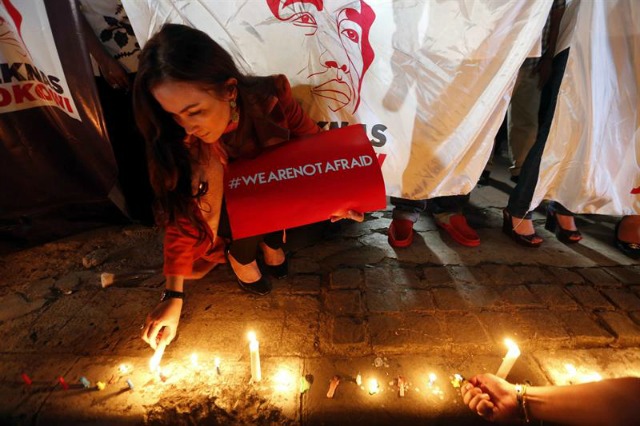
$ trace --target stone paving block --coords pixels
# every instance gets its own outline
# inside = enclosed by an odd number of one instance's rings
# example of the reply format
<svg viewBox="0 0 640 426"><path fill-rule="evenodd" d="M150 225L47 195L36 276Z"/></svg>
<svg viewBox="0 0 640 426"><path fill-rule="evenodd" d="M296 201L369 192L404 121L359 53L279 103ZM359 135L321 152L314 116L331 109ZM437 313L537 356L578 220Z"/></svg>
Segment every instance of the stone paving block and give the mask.
<svg viewBox="0 0 640 426"><path fill-rule="evenodd" d="M614 303L614 304L622 309L629 311L640 311L640 297L633 292L627 289L617 289L607 288L600 291Z"/></svg>
<svg viewBox="0 0 640 426"><path fill-rule="evenodd" d="M371 312L378 312L399 311L401 307L400 295L398 291L392 290L388 290L386 291L368 291L365 296L367 308Z"/></svg>
<svg viewBox="0 0 640 426"><path fill-rule="evenodd" d="M540 300L524 285L517 286L509 287L500 290L501 296L501 302L509 306L513 306L519 308L523 308L542 307Z"/></svg>
<svg viewBox="0 0 640 426"><path fill-rule="evenodd" d="M532 293L545 304L548 308L564 310L573 309L577 309L578 305L575 300L573 300L565 290L563 285L547 284L533 284L528 286Z"/></svg>
<svg viewBox="0 0 640 426"><path fill-rule="evenodd" d="M449 269L443 266L437 266L433 267L427 267L423 268L423 275L424 277L422 281L427 287L438 286L445 285L453 283L453 278L450 274Z"/></svg>
<svg viewBox="0 0 640 426"><path fill-rule="evenodd" d="M552 347L566 345L569 341L569 335L563 324L553 312L546 310L522 310L512 313L482 312L477 314L484 327L495 342L501 343L508 337L513 339L520 345L521 349L527 346L531 348L542 347Z"/></svg>
<svg viewBox="0 0 640 426"><path fill-rule="evenodd" d="M492 284L504 286L525 284L526 278L520 274L518 274L514 268L508 265L502 264L491 264L487 265L482 265L481 267L485 273L490 279Z"/></svg>
<svg viewBox="0 0 640 426"><path fill-rule="evenodd" d="M606 272L613 276L617 280L623 284L628 285L640 285L640 271L637 267L627 266L622 266L618 267L611 267L603 268Z"/></svg>
<svg viewBox="0 0 640 426"><path fill-rule="evenodd" d="M278 346L278 356L298 356L302 357L317 356L318 354L317 342L319 338L319 314L314 317L310 315L305 322L301 322L298 318L294 319L289 318L285 319L283 334Z"/></svg>
<svg viewBox="0 0 640 426"><path fill-rule="evenodd" d="M640 325L634 322L630 317L625 314L617 312L598 312L597 314L615 334L617 338L616 341L620 344L625 346L640 345Z"/></svg>
<svg viewBox="0 0 640 426"><path fill-rule="evenodd" d="M479 319L475 314L457 313L443 316L444 331L447 336L451 337L453 350L458 351L466 349L471 351L475 348L481 347L487 351L493 343L486 331L484 329Z"/></svg>
<svg viewBox="0 0 640 426"><path fill-rule="evenodd" d="M610 274L606 272L605 268L580 268L576 271L581 274L587 281L599 287L616 286L620 286L620 282L616 278Z"/></svg>
<svg viewBox="0 0 640 426"><path fill-rule="evenodd" d="M330 288L335 289L350 289L359 288L363 286L364 282L364 275L362 270L354 268L342 268L335 270L330 273Z"/></svg>
<svg viewBox="0 0 640 426"><path fill-rule="evenodd" d="M614 336L593 319L587 314L581 311L566 311L556 313L556 314L570 334L573 345L578 348L587 348L601 346L606 346L614 341Z"/></svg>
<svg viewBox="0 0 640 426"><path fill-rule="evenodd" d="M458 289L447 287L439 287L432 290L435 301L436 309L443 311L466 311L472 306Z"/></svg>
<svg viewBox="0 0 640 426"><path fill-rule="evenodd" d="M597 290L592 287L583 285L573 285L566 288L572 296L577 300L579 304L589 310L596 309L614 309L610 302L605 299Z"/></svg>
<svg viewBox="0 0 640 426"><path fill-rule="evenodd" d="M324 305L329 312L335 315L348 315L352 314L357 315L362 313L362 304L360 291L356 290L343 290L341 291L329 291L325 296Z"/></svg>
<svg viewBox="0 0 640 426"><path fill-rule="evenodd" d="M318 275L306 275L298 274L293 277L293 281L291 284L290 290L292 294L315 294L319 293L321 285L321 277ZM291 283L291 277L287 280Z"/></svg>
<svg viewBox="0 0 640 426"><path fill-rule="evenodd" d="M338 267L339 265L359 267L357 266L376 264L382 261L385 257L385 251L377 246L364 246L364 247L342 251L327 257L322 261L323 265L330 268Z"/></svg>
<svg viewBox="0 0 640 426"><path fill-rule="evenodd" d="M552 266L548 266L547 270L556 278L554 282L564 284L580 284L584 283L584 278L579 273L575 272L570 269L566 268Z"/></svg>
<svg viewBox="0 0 640 426"><path fill-rule="evenodd" d="M485 271L486 266L477 267L473 266L464 266L448 265L446 267L455 284L456 283L469 284L482 284L487 283L489 279L488 275Z"/></svg>
<svg viewBox="0 0 640 426"><path fill-rule="evenodd" d="M474 309L495 307L500 304L501 296L496 290L490 287L479 285L475 285L471 286L457 286L456 289L466 300L469 305Z"/></svg>
<svg viewBox="0 0 640 426"><path fill-rule="evenodd" d="M450 337L446 335L440 322L436 317L431 315L408 314L406 315L371 315L369 318L369 328L372 344L375 350L382 350L396 353L411 350L423 350L427 348L437 347L441 347L450 341Z"/></svg>
<svg viewBox="0 0 640 426"><path fill-rule="evenodd" d="M344 316L339 317L335 317L333 321L332 334L332 342L336 344L346 344L361 343L365 342L366 336L366 324L364 320L358 317Z"/></svg>
<svg viewBox="0 0 640 426"><path fill-rule="evenodd" d="M290 259L289 266L289 273L292 275L303 273L304 274L317 273L321 271L321 267L317 261L307 257L302 258L294 257Z"/></svg>
<svg viewBox="0 0 640 426"><path fill-rule="evenodd" d="M512 266L513 270L515 274L522 277L522 283L550 283L555 281L553 275L548 272L545 268L538 266Z"/></svg>
<svg viewBox="0 0 640 426"><path fill-rule="evenodd" d="M406 312L413 311L434 311L435 307L432 294L427 290L418 290L411 289L399 292L401 310Z"/></svg>
<svg viewBox="0 0 640 426"><path fill-rule="evenodd" d="M412 268L397 268L371 269L365 269L365 284L368 289L384 290L389 289L395 289L414 288L418 287L419 279L414 269Z"/></svg>

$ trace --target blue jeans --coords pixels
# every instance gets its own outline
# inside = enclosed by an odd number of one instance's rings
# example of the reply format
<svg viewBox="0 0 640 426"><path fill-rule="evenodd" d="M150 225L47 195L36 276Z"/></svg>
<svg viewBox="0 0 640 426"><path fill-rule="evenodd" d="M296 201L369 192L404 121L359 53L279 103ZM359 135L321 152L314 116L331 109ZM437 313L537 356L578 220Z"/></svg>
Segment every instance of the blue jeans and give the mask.
<svg viewBox="0 0 640 426"><path fill-rule="evenodd" d="M511 216L519 218L530 218L529 209L538 179L541 160L552 122L557 102L557 98L568 58L569 48L554 56L552 73L548 81L542 89L539 114L539 125L535 143L530 150L524 162L520 173L518 182L510 195L508 203L507 210ZM571 215L573 214L556 201L553 206L560 215Z"/></svg>

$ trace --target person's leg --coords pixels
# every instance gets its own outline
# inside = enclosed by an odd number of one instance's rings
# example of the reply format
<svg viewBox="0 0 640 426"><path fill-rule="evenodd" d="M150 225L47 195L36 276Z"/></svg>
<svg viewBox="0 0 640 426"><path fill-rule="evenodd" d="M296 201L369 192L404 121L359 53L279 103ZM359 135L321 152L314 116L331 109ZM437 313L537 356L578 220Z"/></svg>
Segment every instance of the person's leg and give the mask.
<svg viewBox="0 0 640 426"><path fill-rule="evenodd" d="M555 56L552 75L542 91L540 103L540 121L535 142L528 154L522 166L518 182L510 195L504 218L505 222L504 230L511 229L517 234L527 236L536 235L531 219L528 214L538 178L541 160L555 110L559 90L568 56L568 49ZM539 245L543 240L539 237L535 236L535 243ZM510 221L510 227L505 223Z"/></svg>
<svg viewBox="0 0 640 426"><path fill-rule="evenodd" d="M582 237L575 224L573 213L567 209L561 204L555 201L550 201L547 207L547 217L545 227L548 230L555 233L556 237L561 241L565 243L576 243L580 241Z"/></svg>
<svg viewBox="0 0 640 426"><path fill-rule="evenodd" d="M269 266L278 266L283 265L286 260L286 257L283 248L283 231L278 231L265 235L263 240L260 244L260 248L262 249L265 264Z"/></svg>
<svg viewBox="0 0 640 426"><path fill-rule="evenodd" d="M400 248L409 246L413 240L413 224L418 220L420 213L426 209L426 200L412 200L396 197L391 197L390 201L394 207L392 214L392 222L388 230L388 242L393 247Z"/></svg>
<svg viewBox="0 0 640 426"><path fill-rule="evenodd" d="M640 215L628 215L622 217L615 227L615 232L614 236L615 244L624 254L635 259L640 258Z"/></svg>
<svg viewBox="0 0 640 426"><path fill-rule="evenodd" d="M540 90L538 86L539 79L537 74L532 74L532 67L525 61L518 74L508 112L508 132L509 150L512 163L510 171L514 182L518 179L523 164L529 151L535 142L538 128L538 115L540 103Z"/></svg>

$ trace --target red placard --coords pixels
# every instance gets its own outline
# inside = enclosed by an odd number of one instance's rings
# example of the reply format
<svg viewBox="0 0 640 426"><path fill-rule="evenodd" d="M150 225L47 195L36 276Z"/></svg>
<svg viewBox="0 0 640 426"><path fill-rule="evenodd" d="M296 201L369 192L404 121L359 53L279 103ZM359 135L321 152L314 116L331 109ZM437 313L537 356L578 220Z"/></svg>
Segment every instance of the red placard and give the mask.
<svg viewBox="0 0 640 426"><path fill-rule="evenodd" d="M291 141L268 150L254 159L236 161L229 164L225 173L225 197L233 238L238 239L267 233L326 220L332 216L351 210L362 212L384 209L386 205L385 186L378 161L363 126L352 125Z"/></svg>

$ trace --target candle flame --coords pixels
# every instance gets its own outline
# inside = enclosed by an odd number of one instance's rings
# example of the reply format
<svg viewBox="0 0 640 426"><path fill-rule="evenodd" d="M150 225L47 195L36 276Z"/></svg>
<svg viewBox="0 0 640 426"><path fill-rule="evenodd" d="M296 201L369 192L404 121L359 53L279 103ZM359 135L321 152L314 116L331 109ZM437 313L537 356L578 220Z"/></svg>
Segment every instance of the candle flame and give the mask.
<svg viewBox="0 0 640 426"><path fill-rule="evenodd" d="M217 368L221 367L220 366L220 358L218 357L217 356L214 360L214 366Z"/></svg>
<svg viewBox="0 0 640 426"><path fill-rule="evenodd" d="M121 364L120 364L118 368L121 375L127 374L131 371L131 367L127 364L123 363Z"/></svg>
<svg viewBox="0 0 640 426"><path fill-rule="evenodd" d="M369 394L373 394L371 395L378 393L379 389L379 385L377 380L374 378L373 378L369 380L368 384Z"/></svg>
<svg viewBox="0 0 640 426"><path fill-rule="evenodd" d="M567 372L571 377L576 375L577 374L577 370L573 364L567 363L566 365L565 363L565 368L567 371Z"/></svg>
<svg viewBox="0 0 640 426"><path fill-rule="evenodd" d="M254 331L250 331L248 334L248 338L250 342L258 341L257 340L256 333Z"/></svg>
<svg viewBox="0 0 640 426"><path fill-rule="evenodd" d="M519 348L517 344L512 340L507 338L507 339L503 340L508 349L508 354L511 354L511 356L518 357L521 353Z"/></svg>
<svg viewBox="0 0 640 426"><path fill-rule="evenodd" d="M195 353L193 353L190 358L191 360L191 362L194 367L198 367L198 355Z"/></svg>

